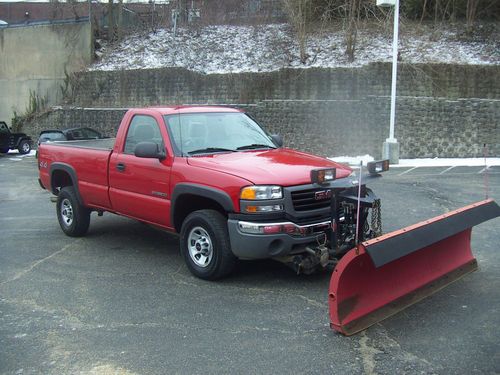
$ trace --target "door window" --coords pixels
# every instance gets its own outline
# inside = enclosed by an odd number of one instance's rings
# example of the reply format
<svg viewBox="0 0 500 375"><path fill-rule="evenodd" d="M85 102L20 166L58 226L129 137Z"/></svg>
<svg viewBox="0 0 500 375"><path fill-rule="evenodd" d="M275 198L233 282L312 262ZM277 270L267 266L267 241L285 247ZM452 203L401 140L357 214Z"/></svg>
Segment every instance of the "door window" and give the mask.
<svg viewBox="0 0 500 375"><path fill-rule="evenodd" d="M137 144L141 142L152 142L157 144L161 150L165 149L160 130L156 121L153 117L144 115L137 115L134 116L130 125L128 131L123 152L127 154L134 154L134 151Z"/></svg>
<svg viewBox="0 0 500 375"><path fill-rule="evenodd" d="M10 133L8 127L5 122L0 122L0 133L6 133L6 134Z"/></svg>

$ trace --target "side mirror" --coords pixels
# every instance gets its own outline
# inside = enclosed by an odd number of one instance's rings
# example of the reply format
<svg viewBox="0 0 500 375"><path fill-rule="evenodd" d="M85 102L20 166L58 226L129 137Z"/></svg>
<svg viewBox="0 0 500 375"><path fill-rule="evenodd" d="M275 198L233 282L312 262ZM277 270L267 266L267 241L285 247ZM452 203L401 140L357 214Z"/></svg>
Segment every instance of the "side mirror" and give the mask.
<svg viewBox="0 0 500 375"><path fill-rule="evenodd" d="M274 134L270 136L274 142L278 147L282 147L283 145L283 138L278 134Z"/></svg>
<svg viewBox="0 0 500 375"><path fill-rule="evenodd" d="M141 142L136 145L134 152L134 156L142 158L152 158L162 160L166 158L165 151L161 150L160 149L159 145L153 142Z"/></svg>

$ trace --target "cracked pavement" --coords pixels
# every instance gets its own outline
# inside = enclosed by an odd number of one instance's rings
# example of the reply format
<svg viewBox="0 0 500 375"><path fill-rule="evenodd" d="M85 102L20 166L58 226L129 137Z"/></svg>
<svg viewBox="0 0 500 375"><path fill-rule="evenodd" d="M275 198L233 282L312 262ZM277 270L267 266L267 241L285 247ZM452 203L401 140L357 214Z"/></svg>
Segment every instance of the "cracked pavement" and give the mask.
<svg viewBox="0 0 500 375"><path fill-rule="evenodd" d="M472 245L481 269L419 303L353 337L344 337L329 329L327 297L329 273L299 277L282 265L273 261L241 262L232 277L218 282L202 281L191 276L181 258L176 237L129 219L107 214L100 218L93 214L89 234L81 239L66 237L60 230L49 194L38 187L36 159L9 154L0 157L0 374L100 374L229 373L448 374L500 373L500 254L498 250L499 218L473 229ZM423 172L400 175L403 169L394 170L370 185L382 199L384 231L389 231L484 198L483 179L478 168L462 169L463 173L439 174L447 168L428 168ZM491 168L489 178L491 196L500 201L500 170Z"/></svg>

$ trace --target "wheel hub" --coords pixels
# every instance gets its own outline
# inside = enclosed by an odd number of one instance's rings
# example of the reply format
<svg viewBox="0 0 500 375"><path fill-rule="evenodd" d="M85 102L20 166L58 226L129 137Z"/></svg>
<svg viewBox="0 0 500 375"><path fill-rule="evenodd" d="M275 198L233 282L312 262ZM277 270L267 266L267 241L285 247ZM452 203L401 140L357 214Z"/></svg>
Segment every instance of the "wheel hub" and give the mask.
<svg viewBox="0 0 500 375"><path fill-rule="evenodd" d="M61 217L64 224L64 225L68 227L72 225L73 219L73 209L71 203L68 199L63 199L60 210L61 212Z"/></svg>
<svg viewBox="0 0 500 375"><path fill-rule="evenodd" d="M212 242L210 236L204 228L200 227L195 227L189 232L188 239L188 247L190 258L194 262L196 266L205 268L209 265L213 257L213 251Z"/></svg>

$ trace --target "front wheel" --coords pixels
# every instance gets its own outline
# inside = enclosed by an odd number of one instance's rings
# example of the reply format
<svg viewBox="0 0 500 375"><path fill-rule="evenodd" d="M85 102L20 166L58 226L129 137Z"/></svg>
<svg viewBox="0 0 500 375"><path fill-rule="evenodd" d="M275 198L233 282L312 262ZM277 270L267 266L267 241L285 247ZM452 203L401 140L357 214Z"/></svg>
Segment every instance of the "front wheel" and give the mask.
<svg viewBox="0 0 500 375"><path fill-rule="evenodd" d="M80 204L73 187L64 187L59 193L56 206L58 220L61 228L66 235L73 237L80 237L86 234L88 230L90 222L90 210Z"/></svg>
<svg viewBox="0 0 500 375"><path fill-rule="evenodd" d="M181 229L180 238L180 242L181 252L188 268L192 274L202 279L213 280L221 278L227 275L233 270L236 263L236 258L231 251L227 226L227 220L222 214L214 210L202 210L191 213L184 221Z"/></svg>
<svg viewBox="0 0 500 375"><path fill-rule="evenodd" d="M22 140L19 145L18 150L20 154L28 154L31 150L31 146L29 142L25 140Z"/></svg>

